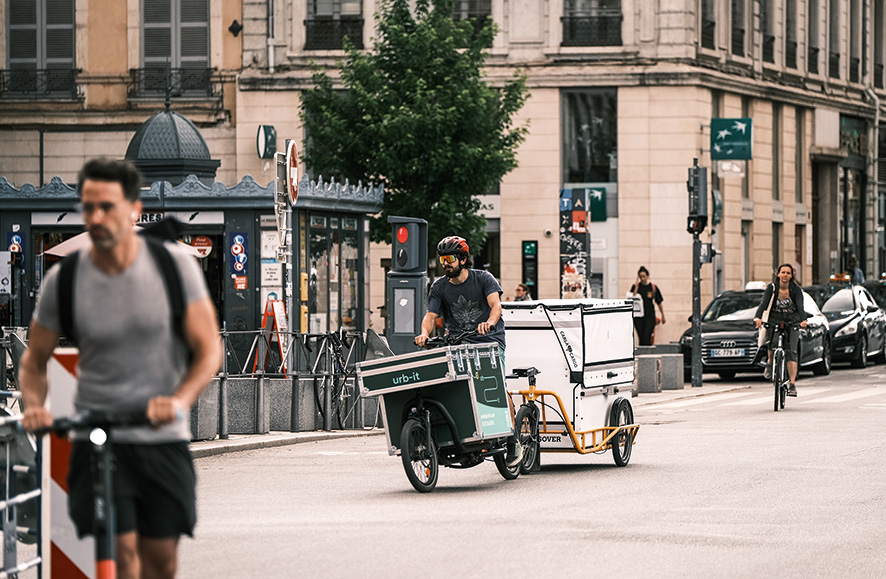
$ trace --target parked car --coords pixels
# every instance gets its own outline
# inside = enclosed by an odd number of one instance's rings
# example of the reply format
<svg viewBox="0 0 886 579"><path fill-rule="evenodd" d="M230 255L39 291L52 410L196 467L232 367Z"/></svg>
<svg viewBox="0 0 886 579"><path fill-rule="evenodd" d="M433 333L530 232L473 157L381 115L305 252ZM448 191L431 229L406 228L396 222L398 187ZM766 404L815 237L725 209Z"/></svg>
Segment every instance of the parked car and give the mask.
<svg viewBox="0 0 886 579"><path fill-rule="evenodd" d="M868 290L880 308L886 311L886 281L880 280L868 280L863 283L863 287Z"/></svg>
<svg viewBox="0 0 886 579"><path fill-rule="evenodd" d="M765 284L756 283L762 289L747 289L743 291L727 291L720 294L707 306L702 315L702 364L704 373L717 373L722 379L732 379L738 372L762 372L766 358L764 346L758 356L758 332L753 321L754 315L761 301ZM799 359L801 369L810 369L817 375L828 375L831 369L831 339L828 322L811 296L804 292L804 307L810 316L807 320L808 327L800 330ZM684 378L687 382L691 376L691 359L692 337L690 328L682 335L680 342L684 358Z"/></svg>
<svg viewBox="0 0 886 579"><path fill-rule="evenodd" d="M867 289L859 284L838 290L823 304L822 311L828 319L832 343L832 354L834 361L849 361L853 367L866 367L870 356L880 361L886 360L886 313L878 305Z"/></svg>

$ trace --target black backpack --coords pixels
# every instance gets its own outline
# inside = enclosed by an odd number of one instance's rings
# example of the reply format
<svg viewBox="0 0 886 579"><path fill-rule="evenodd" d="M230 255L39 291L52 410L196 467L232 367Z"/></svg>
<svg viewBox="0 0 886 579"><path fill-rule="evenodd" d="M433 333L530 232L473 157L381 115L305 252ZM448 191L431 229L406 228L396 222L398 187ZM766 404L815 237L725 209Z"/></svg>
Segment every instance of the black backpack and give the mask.
<svg viewBox="0 0 886 579"><path fill-rule="evenodd" d="M145 228L140 234L162 274L172 315L172 330L188 348L184 335L183 322L185 306L184 293L180 274L172 256L163 244L163 240L168 237L166 228ZM74 278L78 261L79 251L67 256L61 260L59 278L59 311L62 334L77 345L77 333L74 324Z"/></svg>

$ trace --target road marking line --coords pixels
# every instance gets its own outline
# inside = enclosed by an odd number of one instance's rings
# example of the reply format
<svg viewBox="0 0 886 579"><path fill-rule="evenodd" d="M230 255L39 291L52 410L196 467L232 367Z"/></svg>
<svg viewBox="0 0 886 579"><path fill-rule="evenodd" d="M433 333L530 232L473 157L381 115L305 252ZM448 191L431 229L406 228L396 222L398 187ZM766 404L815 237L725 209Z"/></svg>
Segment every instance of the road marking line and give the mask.
<svg viewBox="0 0 886 579"><path fill-rule="evenodd" d="M704 396L699 396L691 399L661 404L657 404L652 407L653 409L679 408L705 403L715 402L726 399L731 399L737 397L749 396L755 393L751 392L728 392L720 394Z"/></svg>
<svg viewBox="0 0 886 579"><path fill-rule="evenodd" d="M876 387L852 392L843 394L810 400L802 401L800 402L817 403L835 403L844 402L885 393L886 393L886 389Z"/></svg>
<svg viewBox="0 0 886 579"><path fill-rule="evenodd" d="M767 403L772 403L774 398L774 392L770 392L768 395L758 398L744 400L725 404L722 406L761 405ZM808 388L798 387L798 394L800 397L804 397L832 390L830 387L812 387Z"/></svg>

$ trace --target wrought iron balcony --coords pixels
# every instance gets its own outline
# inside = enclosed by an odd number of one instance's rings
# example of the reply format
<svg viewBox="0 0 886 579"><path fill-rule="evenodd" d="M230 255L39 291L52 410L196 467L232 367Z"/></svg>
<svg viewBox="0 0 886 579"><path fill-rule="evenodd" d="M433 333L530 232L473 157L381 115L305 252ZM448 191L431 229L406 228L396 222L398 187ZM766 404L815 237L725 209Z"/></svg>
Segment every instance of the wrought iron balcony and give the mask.
<svg viewBox="0 0 886 579"><path fill-rule="evenodd" d="M828 73L829 77L840 79L840 52L830 52L828 56Z"/></svg>
<svg viewBox="0 0 886 579"><path fill-rule="evenodd" d="M807 64L808 72L814 74L819 74L819 61L818 61L820 50L818 47L813 46L809 46L807 54Z"/></svg>
<svg viewBox="0 0 886 579"><path fill-rule="evenodd" d="M745 29L743 28L733 26L731 30L731 53L738 56L746 56L744 47L745 45Z"/></svg>
<svg viewBox="0 0 886 579"><path fill-rule="evenodd" d="M860 80L860 59L856 57L851 57L849 67L849 78L850 82L858 83Z"/></svg>
<svg viewBox="0 0 886 579"><path fill-rule="evenodd" d="M165 98L168 85L170 97L175 98L189 97L194 98L215 98L220 96L219 89L212 84L214 70L209 68L168 68L161 66L136 69L130 69L130 85L128 91L129 97L156 98Z"/></svg>
<svg viewBox="0 0 886 579"><path fill-rule="evenodd" d="M764 34L763 41L763 46L762 53L764 62L773 63L775 62L774 54L775 40L775 35Z"/></svg>
<svg viewBox="0 0 886 579"><path fill-rule="evenodd" d="M874 85L879 88L886 88L884 85L884 64L880 63L876 63L874 66ZM886 155L886 151L884 151L884 155Z"/></svg>
<svg viewBox="0 0 886 579"><path fill-rule="evenodd" d="M797 59L798 45L797 41L793 40L787 40L785 46L785 66L789 68L797 69Z"/></svg>
<svg viewBox="0 0 886 579"><path fill-rule="evenodd" d="M716 22L712 20L702 20L701 41L702 47L708 49L716 49L715 37L716 27Z"/></svg>
<svg viewBox="0 0 886 579"><path fill-rule="evenodd" d="M79 85L75 81L80 69L12 69L10 70L0 70L0 98L7 99L25 99L30 100L53 99L78 99L82 96Z"/></svg>
<svg viewBox="0 0 886 579"><path fill-rule="evenodd" d="M343 17L338 19L330 17L315 17L304 22L306 35L305 50L343 50L343 40L346 36L355 48L363 49L363 31L364 19L360 17Z"/></svg>
<svg viewBox="0 0 886 579"><path fill-rule="evenodd" d="M562 46L622 46L621 29L623 17L620 10L605 11L601 10L594 15L577 15L565 16L561 18L563 34Z"/></svg>

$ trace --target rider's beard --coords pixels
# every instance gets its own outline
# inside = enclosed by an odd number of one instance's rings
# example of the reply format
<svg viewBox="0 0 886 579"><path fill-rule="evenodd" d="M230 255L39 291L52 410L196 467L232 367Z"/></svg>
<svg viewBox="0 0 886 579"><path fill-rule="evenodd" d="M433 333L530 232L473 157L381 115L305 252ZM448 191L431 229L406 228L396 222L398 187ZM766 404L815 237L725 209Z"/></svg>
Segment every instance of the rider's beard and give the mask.
<svg viewBox="0 0 886 579"><path fill-rule="evenodd" d="M451 266L451 269L444 269L445 276L451 279L459 276L463 269L463 268L459 262L455 265Z"/></svg>

